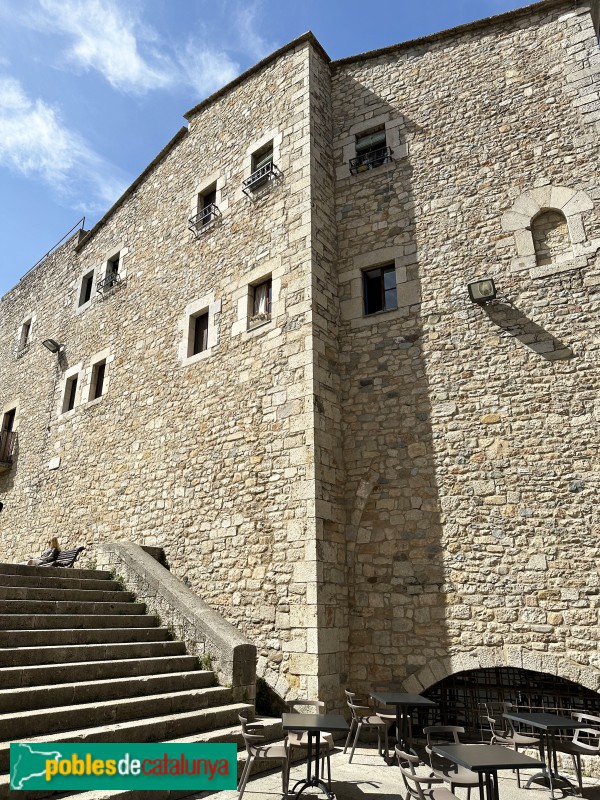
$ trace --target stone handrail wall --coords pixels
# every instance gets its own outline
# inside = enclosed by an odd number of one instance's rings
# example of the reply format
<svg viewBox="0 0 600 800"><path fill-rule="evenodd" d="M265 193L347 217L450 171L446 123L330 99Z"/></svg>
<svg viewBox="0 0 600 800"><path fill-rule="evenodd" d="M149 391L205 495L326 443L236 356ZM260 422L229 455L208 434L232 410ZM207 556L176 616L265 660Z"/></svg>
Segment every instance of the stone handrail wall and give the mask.
<svg viewBox="0 0 600 800"><path fill-rule="evenodd" d="M209 656L211 666L221 683L232 687L234 701L254 702L256 690L256 647L246 639L237 629L211 608L140 546L127 542L100 544L96 550L98 568L111 570L124 581L125 588L134 593L137 599L145 603L149 613L158 615L162 624L168 627L176 639L184 641L189 653L198 657Z"/></svg>

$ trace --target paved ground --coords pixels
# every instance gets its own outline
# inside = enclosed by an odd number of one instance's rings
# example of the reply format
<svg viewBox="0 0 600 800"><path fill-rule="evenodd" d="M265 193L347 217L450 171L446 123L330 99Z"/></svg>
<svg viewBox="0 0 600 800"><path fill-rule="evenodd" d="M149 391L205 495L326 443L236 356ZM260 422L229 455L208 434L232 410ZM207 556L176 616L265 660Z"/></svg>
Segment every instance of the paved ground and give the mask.
<svg viewBox="0 0 600 800"><path fill-rule="evenodd" d="M337 800L404 800L405 793L398 767L385 765L380 757L374 754L373 748L357 748L352 764L348 764L348 755L344 755L338 746L331 757L333 788ZM282 800L281 771L275 771L250 780L244 794L244 800ZM516 775L506 772L500 774L499 800L549 800L548 789L536 785L528 790L517 787ZM600 800L600 779L584 779L583 797L587 800ZM206 800L237 800L237 791L225 791L202 796ZM305 762L292 767L290 785L290 790L296 781L304 776L306 771ZM302 798L325 798L325 794L313 790L303 793ZM467 800L466 789L457 789L456 794L460 800ZM478 790L474 790L472 800L479 800ZM521 776L526 776L528 772L522 772ZM558 791L556 798L562 796Z"/></svg>

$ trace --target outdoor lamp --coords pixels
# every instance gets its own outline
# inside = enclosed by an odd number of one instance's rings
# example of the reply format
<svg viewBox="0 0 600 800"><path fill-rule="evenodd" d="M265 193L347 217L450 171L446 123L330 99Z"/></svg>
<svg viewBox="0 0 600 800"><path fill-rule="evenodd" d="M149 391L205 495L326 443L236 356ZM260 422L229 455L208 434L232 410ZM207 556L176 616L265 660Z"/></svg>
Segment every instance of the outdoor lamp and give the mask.
<svg viewBox="0 0 600 800"><path fill-rule="evenodd" d="M480 280L469 283L467 287L471 301L477 303L482 304L490 301L496 298L496 289L495 284L492 278L485 278Z"/></svg>
<svg viewBox="0 0 600 800"><path fill-rule="evenodd" d="M49 338L42 342L43 346L53 353L57 353L61 350L62 346L57 342L53 339Z"/></svg>

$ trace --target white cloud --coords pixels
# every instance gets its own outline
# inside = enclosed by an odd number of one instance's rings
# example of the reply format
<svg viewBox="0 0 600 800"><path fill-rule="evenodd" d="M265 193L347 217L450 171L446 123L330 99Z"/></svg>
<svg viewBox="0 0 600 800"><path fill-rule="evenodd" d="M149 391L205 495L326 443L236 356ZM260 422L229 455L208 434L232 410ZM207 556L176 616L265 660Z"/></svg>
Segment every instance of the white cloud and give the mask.
<svg viewBox="0 0 600 800"><path fill-rule="evenodd" d="M113 202L125 188L124 182L117 177L115 168L95 153L77 133L71 131L62 123L58 111L42 101L29 99L18 81L10 77L0 77L0 165L35 179L41 179L65 199L82 208L81 196L86 196L86 209L93 212Z"/></svg>
<svg viewBox="0 0 600 800"><path fill-rule="evenodd" d="M260 34L257 29L256 20L259 10L260 4L256 2L254 3L249 3L237 8L234 17L235 26L240 40L240 45L246 53L256 60L260 60L277 48L273 45L268 43Z"/></svg>
<svg viewBox="0 0 600 800"><path fill-rule="evenodd" d="M223 51L213 50L190 38L187 44L183 56L180 60L180 68L185 76L186 81L202 96L207 96L232 80L241 73L240 67Z"/></svg>
<svg viewBox="0 0 600 800"><path fill-rule="evenodd" d="M170 85L174 79L171 62L154 51L152 44L156 37L152 32L142 27L138 20L111 0L47 0L39 0L46 24L52 29L69 37L73 42L65 54L65 59L84 70L95 69L116 89L127 92L141 92ZM145 45L148 52L143 56L140 52L140 45Z"/></svg>

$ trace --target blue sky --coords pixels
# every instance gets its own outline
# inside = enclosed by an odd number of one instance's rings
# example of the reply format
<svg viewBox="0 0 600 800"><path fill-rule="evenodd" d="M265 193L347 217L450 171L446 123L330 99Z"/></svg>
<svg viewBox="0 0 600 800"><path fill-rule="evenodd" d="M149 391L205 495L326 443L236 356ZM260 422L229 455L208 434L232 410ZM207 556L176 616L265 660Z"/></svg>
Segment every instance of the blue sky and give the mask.
<svg viewBox="0 0 600 800"><path fill-rule="evenodd" d="M302 4L275 0L0 0L0 243L0 297L85 214L87 229L93 225L185 122L182 114L273 50L311 29L333 60L407 40L526 5L525 0L381 0L374 6L353 0L303 0Z"/></svg>

